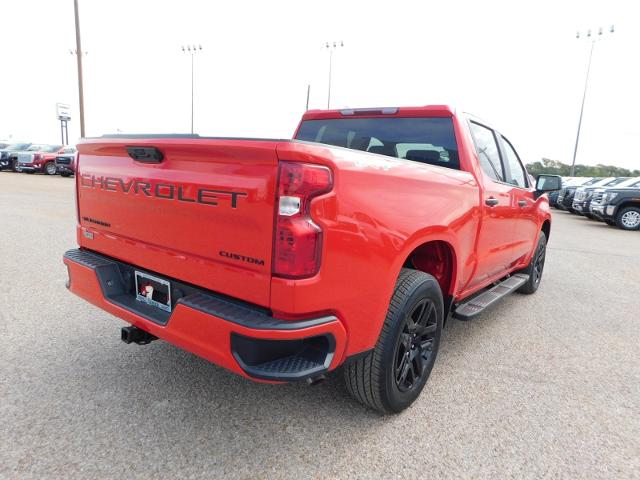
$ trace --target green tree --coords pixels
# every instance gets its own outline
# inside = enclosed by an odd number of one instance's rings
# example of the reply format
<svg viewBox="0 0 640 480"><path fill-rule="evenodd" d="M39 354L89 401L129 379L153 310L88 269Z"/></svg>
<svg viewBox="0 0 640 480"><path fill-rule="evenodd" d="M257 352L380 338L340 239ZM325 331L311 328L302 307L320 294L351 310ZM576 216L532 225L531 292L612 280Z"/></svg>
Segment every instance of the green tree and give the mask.
<svg viewBox="0 0 640 480"><path fill-rule="evenodd" d="M574 176L597 177L631 177L640 176L640 169L631 170L610 165L599 164L595 166L576 164ZM526 165L528 172L534 176L541 174L552 174L564 176L569 176L571 169L570 165L563 163L559 161L546 158L542 158L541 161L537 161Z"/></svg>

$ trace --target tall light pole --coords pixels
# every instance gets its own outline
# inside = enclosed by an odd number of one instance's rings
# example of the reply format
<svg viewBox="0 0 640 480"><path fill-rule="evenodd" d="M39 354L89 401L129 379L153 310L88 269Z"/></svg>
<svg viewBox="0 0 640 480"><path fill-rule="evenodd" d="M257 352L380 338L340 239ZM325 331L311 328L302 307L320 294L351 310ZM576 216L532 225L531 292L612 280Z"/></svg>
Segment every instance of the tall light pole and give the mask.
<svg viewBox="0 0 640 480"><path fill-rule="evenodd" d="M588 30L586 34L586 38L591 41L590 51L589 56L585 81L583 94L580 112L575 144L571 168L570 172L570 176L574 176L575 170L575 166L579 142L581 127L583 116L588 84L593 52L596 41L602 38L603 32L602 26L597 31L597 36L592 34L591 30ZM608 31L613 34L615 30L613 24ZM576 39L580 39L582 34L578 31L576 35Z"/></svg>
<svg viewBox="0 0 640 480"><path fill-rule="evenodd" d="M340 47L344 47L344 41L338 42L326 42L325 47L329 52L329 67L328 86L328 90L327 109L330 109L331 93L332 68L332 60L333 52L336 48Z"/></svg>
<svg viewBox="0 0 640 480"><path fill-rule="evenodd" d="M182 52L190 54L191 58L191 133L194 134L194 56L197 52L201 52L203 49L201 45L187 45L186 47L182 45Z"/></svg>
<svg viewBox="0 0 640 480"><path fill-rule="evenodd" d="M82 60L82 56L83 54L81 44L80 28L79 19L78 0L74 0L75 25L76 43L77 67L78 85L79 103L80 127L81 137L85 137L84 103L83 83Z"/></svg>

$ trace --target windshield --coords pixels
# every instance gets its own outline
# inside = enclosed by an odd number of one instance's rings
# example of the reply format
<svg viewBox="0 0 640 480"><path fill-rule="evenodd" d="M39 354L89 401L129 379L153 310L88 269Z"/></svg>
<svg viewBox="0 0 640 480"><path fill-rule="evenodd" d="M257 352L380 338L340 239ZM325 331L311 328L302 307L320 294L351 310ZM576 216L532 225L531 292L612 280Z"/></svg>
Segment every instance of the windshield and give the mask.
<svg viewBox="0 0 640 480"><path fill-rule="evenodd" d="M640 178L629 178L618 184L617 183L617 187L639 187L640 185Z"/></svg>
<svg viewBox="0 0 640 480"><path fill-rule="evenodd" d="M610 187L618 185L623 183L630 179L627 177L618 177L604 184L605 186Z"/></svg>
<svg viewBox="0 0 640 480"><path fill-rule="evenodd" d="M29 143L16 143L10 145L5 149L10 150L23 150L27 149L30 145Z"/></svg>
<svg viewBox="0 0 640 480"><path fill-rule="evenodd" d="M62 146L60 145L49 145L51 146L46 146L42 151L46 153L52 153L56 152L60 150Z"/></svg>
<svg viewBox="0 0 640 480"><path fill-rule="evenodd" d="M603 180L601 177L599 178L594 178L590 180L583 184L585 186L590 186L595 184Z"/></svg>
<svg viewBox="0 0 640 480"><path fill-rule="evenodd" d="M303 121L296 136L297 139L342 147L440 166L459 169L458 150L451 118L410 118L392 117L390 118L358 118L309 120Z"/></svg>

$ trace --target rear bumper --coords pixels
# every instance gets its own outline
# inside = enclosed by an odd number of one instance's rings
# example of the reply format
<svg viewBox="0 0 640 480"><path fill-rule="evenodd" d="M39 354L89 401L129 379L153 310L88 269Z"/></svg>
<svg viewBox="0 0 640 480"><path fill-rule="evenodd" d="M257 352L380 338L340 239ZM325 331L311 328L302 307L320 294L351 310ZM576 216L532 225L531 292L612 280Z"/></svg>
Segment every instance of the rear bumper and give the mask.
<svg viewBox="0 0 640 480"><path fill-rule="evenodd" d="M251 379L274 382L291 381L314 377L335 368L341 363L346 344L346 333L342 323L334 316L328 315L292 321L273 318L267 310L225 297L170 279L172 287L184 295L175 302L171 314L135 300L132 272L144 270L86 250L77 249L66 252L63 260L69 271L69 290L100 308L149 333L232 371Z"/></svg>

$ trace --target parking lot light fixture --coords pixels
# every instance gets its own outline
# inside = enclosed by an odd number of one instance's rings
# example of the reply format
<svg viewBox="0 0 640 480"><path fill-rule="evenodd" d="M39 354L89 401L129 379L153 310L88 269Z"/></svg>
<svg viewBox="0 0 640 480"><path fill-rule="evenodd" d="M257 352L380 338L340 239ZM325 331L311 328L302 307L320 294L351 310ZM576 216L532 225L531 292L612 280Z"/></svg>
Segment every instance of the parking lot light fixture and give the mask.
<svg viewBox="0 0 640 480"><path fill-rule="evenodd" d="M202 51L203 50L202 45L198 44L197 47L194 43L193 45L186 45L181 47L183 53L190 54L191 58L191 133L194 134L194 55Z"/></svg>
<svg viewBox="0 0 640 480"><path fill-rule="evenodd" d="M570 172L570 176L574 176L575 170L575 166L582 122L586 97L587 93L589 76L590 72L594 47L596 42L603 38L603 28L599 26L597 35L592 35L591 29L587 30L586 37L591 43L586 74L583 94L576 137L571 168ZM615 32L615 28L612 24L609 29L609 33L612 34ZM576 34L576 39L581 40L581 33L579 30Z"/></svg>
<svg viewBox="0 0 640 480"><path fill-rule="evenodd" d="M332 69L332 59L334 50L340 47L344 47L344 41L334 42L326 42L324 47L329 51L329 65L328 86L328 90L327 109L330 109L331 93Z"/></svg>

